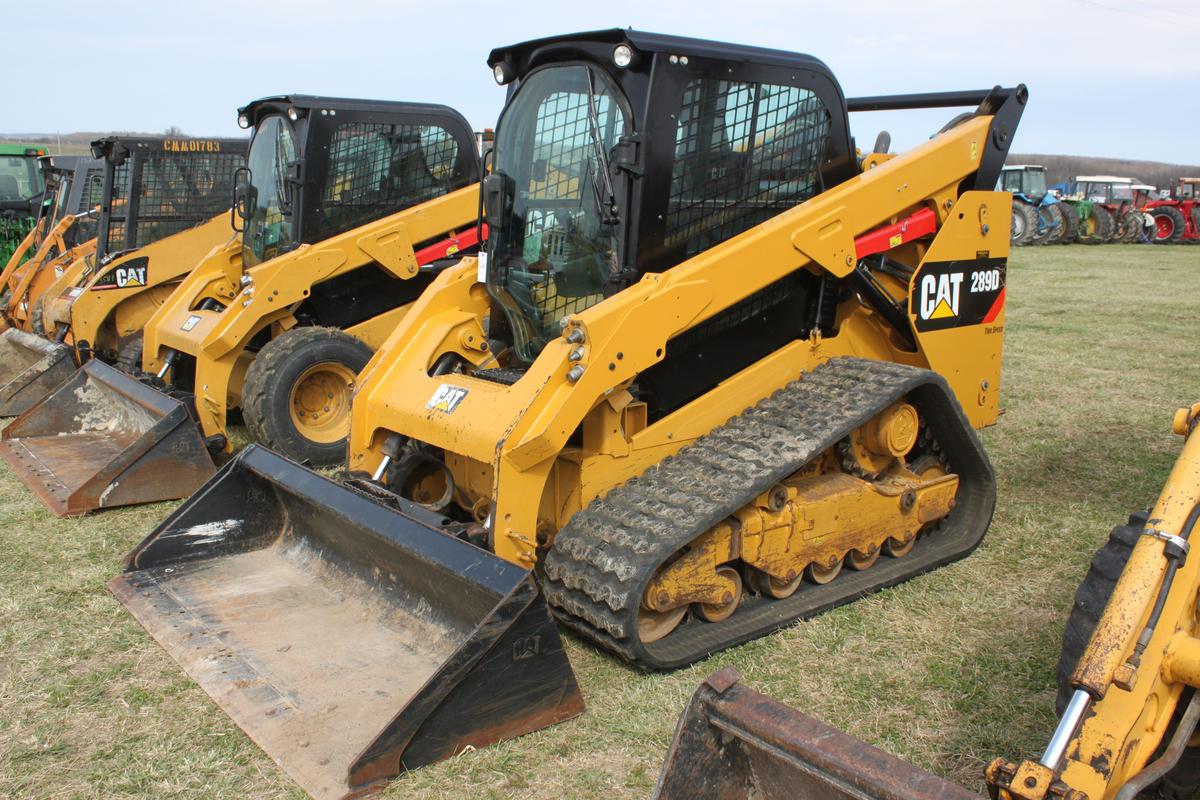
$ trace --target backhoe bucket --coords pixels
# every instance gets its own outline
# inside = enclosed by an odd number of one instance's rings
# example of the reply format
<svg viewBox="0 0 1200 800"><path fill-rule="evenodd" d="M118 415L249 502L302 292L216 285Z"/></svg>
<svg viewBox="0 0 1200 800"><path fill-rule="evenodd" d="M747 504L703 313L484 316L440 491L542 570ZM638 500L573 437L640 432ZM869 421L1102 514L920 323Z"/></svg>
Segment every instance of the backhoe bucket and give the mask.
<svg viewBox="0 0 1200 800"><path fill-rule="evenodd" d="M983 798L739 684L740 676L731 668L725 668L709 677L694 694L677 725L675 736L655 789L655 800L681 800L702 797L724 800L978 800Z"/></svg>
<svg viewBox="0 0 1200 800"><path fill-rule="evenodd" d="M12 422L0 435L0 455L21 479L57 516L76 516L95 509L182 498L194 492L215 470L199 429L184 404L103 363L92 360Z"/></svg>
<svg viewBox="0 0 1200 800"><path fill-rule="evenodd" d="M45 396L70 376L76 369L69 347L16 328L9 328L0 333L0 417L15 416L22 413Z"/></svg>
<svg viewBox="0 0 1200 800"><path fill-rule="evenodd" d="M165 649L251 738L316 799L343 798L373 791L402 772L574 717L583 711L582 700L560 638L531 573L438 529L443 519L414 504L395 511L254 444L238 454L128 555L123 572L108 587Z"/></svg>

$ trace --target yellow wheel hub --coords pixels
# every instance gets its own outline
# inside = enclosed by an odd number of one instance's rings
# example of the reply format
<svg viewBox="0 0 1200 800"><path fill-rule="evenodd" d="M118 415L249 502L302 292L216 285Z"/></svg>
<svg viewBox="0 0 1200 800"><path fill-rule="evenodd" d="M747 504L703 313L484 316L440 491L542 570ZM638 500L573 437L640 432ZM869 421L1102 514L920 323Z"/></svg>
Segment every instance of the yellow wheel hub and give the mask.
<svg viewBox="0 0 1200 800"><path fill-rule="evenodd" d="M346 365L336 362L325 362L311 366L301 374L293 386L289 400L289 412L292 423L300 434L311 441L323 444L335 443L348 435L350 404L356 378L355 372Z"/></svg>

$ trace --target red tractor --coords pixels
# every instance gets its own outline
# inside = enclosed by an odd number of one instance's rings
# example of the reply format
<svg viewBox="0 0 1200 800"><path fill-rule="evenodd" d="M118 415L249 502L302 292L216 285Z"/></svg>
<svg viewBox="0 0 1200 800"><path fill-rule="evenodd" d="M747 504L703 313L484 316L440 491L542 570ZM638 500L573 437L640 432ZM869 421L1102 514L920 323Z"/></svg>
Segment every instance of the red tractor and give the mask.
<svg viewBox="0 0 1200 800"><path fill-rule="evenodd" d="M1178 180L1172 199L1155 200L1146 204L1142 209L1153 216L1155 223L1155 243L1200 242L1200 177L1185 178Z"/></svg>

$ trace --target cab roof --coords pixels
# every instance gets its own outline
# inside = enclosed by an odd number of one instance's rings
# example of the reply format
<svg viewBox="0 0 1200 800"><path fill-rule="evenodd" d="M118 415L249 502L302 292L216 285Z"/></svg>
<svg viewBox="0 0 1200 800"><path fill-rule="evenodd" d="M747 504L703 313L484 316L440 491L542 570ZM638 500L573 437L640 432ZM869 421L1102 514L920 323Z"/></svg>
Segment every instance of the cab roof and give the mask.
<svg viewBox="0 0 1200 800"><path fill-rule="evenodd" d="M625 29L612 28L563 35L531 40L493 49L486 60L491 67L508 60L521 75L544 60L541 56L550 52L558 54L567 53L583 44L627 44L638 52L693 56L815 71L833 79L832 73L826 64L813 56L787 51Z"/></svg>
<svg viewBox="0 0 1200 800"><path fill-rule="evenodd" d="M239 118L244 115L252 129L265 116L284 113L290 108L308 111L314 110L361 111L385 114L407 114L432 117L446 115L462 117L458 111L446 105L415 102L317 96L301 94L284 94L257 99L238 109Z"/></svg>
<svg viewBox="0 0 1200 800"><path fill-rule="evenodd" d="M1092 182L1111 183L1132 184L1136 181L1131 178L1125 177L1105 176L1101 175L1099 176L1077 176L1073 179L1077 182Z"/></svg>
<svg viewBox="0 0 1200 800"><path fill-rule="evenodd" d="M118 154L126 157L135 150L154 150L163 148L165 142L219 142L222 148L229 148L234 152L244 152L248 146L248 138L173 136L142 136L110 135L91 142L91 151L93 158L106 159Z"/></svg>

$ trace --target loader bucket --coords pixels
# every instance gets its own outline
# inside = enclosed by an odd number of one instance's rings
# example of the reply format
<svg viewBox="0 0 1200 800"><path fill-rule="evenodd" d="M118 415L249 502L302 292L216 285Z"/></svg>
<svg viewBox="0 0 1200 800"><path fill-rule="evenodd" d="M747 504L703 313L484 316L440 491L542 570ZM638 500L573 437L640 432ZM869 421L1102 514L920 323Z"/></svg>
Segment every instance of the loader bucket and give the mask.
<svg viewBox="0 0 1200 800"><path fill-rule="evenodd" d="M696 691L676 726L675 736L655 789L655 800L678 800L702 797L720 800L977 800L981 797L739 684L740 675L728 667L710 676Z"/></svg>
<svg viewBox="0 0 1200 800"><path fill-rule="evenodd" d="M198 428L184 404L103 363L90 361L14 420L0 435L0 455L24 483L58 516L76 516L95 509L182 498L190 494L212 475L214 467Z"/></svg>
<svg viewBox="0 0 1200 800"><path fill-rule="evenodd" d="M15 416L23 412L68 378L76 369L69 347L15 328L9 328L0 333L0 417Z"/></svg>
<svg viewBox="0 0 1200 800"><path fill-rule="evenodd" d="M444 520L416 505L395 511L254 444L242 451L133 550L109 588L160 644L247 734L317 800L355 796L378 789L402 772L574 717L582 712L582 700L560 638L530 572L437 529Z"/></svg>

